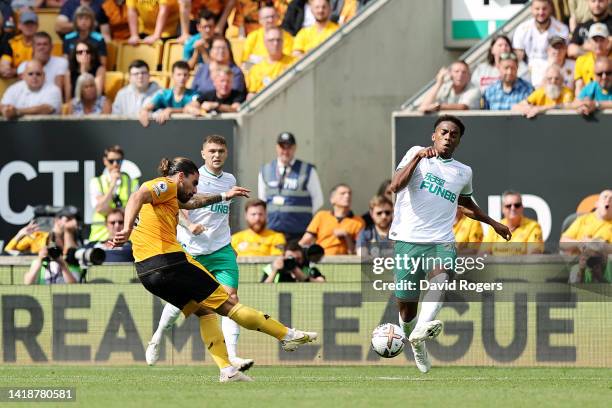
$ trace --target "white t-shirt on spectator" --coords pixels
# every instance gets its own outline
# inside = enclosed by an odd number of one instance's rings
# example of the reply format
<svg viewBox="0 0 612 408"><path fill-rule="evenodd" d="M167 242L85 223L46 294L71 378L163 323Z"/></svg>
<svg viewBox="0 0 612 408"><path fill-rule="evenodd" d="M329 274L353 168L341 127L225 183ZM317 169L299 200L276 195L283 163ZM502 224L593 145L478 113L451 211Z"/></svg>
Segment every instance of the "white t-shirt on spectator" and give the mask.
<svg viewBox="0 0 612 408"><path fill-rule="evenodd" d="M18 109L29 108L42 105L49 105L54 108L54 113L60 113L61 111L62 97L60 89L55 85L45 83L42 88L37 91L31 91L28 87L25 81L22 80L10 86L3 95L1 103L3 105L13 105Z"/></svg>
<svg viewBox="0 0 612 408"><path fill-rule="evenodd" d="M302 28L306 28L311 26L315 24L316 20L312 12L310 5L306 3L304 11L304 19L302 24Z"/></svg>
<svg viewBox="0 0 612 408"><path fill-rule="evenodd" d="M513 38L513 48L524 50L529 63L537 59L542 60L547 60L547 55L548 39L553 36L559 36L563 38L569 38L569 30L567 26L553 17L551 17L551 22L549 27L546 31L541 32L537 29L535 19L532 18L520 24L515 30Z"/></svg>
<svg viewBox="0 0 612 408"><path fill-rule="evenodd" d="M547 61L538 60L533 63L529 64L530 71L530 75L532 80L532 85L536 88L540 87L544 78L546 69L551 64ZM567 58L566 59L561 71L564 81L564 85L570 89L574 89L574 76L575 60Z"/></svg>
<svg viewBox="0 0 612 408"><path fill-rule="evenodd" d="M468 106L468 109L473 110L480 109L480 104L481 94L479 88L470 82L468 82L463 92L456 94L451 81L448 81L442 85L436 96L436 101L441 104L462 104Z"/></svg>
<svg viewBox="0 0 612 408"><path fill-rule="evenodd" d="M61 57L51 56L47 64L43 67L45 74L45 83L50 84L55 84L55 80L56 76L63 76L68 70L68 62L65 58ZM23 61L19 66L17 70L17 74L20 75L24 72L27 61Z"/></svg>

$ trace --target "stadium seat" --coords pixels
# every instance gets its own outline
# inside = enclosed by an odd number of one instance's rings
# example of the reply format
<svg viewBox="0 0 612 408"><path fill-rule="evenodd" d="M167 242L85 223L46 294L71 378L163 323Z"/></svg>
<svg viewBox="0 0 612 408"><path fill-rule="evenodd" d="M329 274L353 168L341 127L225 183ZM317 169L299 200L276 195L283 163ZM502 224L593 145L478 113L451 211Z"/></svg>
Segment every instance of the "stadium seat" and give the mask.
<svg viewBox="0 0 612 408"><path fill-rule="evenodd" d="M568 215L564 220L561 227L561 232L564 233L575 220L578 216L580 214L576 213L571 213L573 214Z"/></svg>
<svg viewBox="0 0 612 408"><path fill-rule="evenodd" d="M152 45L141 44L134 46L124 43L121 44L118 51L117 64L117 71L119 71L127 73L130 63L136 59L140 59L144 61L148 64L151 71L155 71L160 63L162 54L162 42L160 41Z"/></svg>
<svg viewBox="0 0 612 408"><path fill-rule="evenodd" d="M183 45L175 40L169 40L164 44L162 62L162 72L170 73L172 65L175 62L183 59Z"/></svg>
<svg viewBox="0 0 612 408"><path fill-rule="evenodd" d="M582 214L590 212L594 209L597 201L599 197L599 194L594 194L584 198L579 204L576 210L577 214Z"/></svg>
<svg viewBox="0 0 612 408"><path fill-rule="evenodd" d="M106 69L109 71L113 71L116 67L117 60L117 56L119 44L118 44L114 42L108 42L110 43L106 43L107 51L107 56Z"/></svg>
<svg viewBox="0 0 612 408"><path fill-rule="evenodd" d="M169 85L170 80L169 76L164 72L157 71L153 71L151 72L150 73L150 80L157 83L159 85L163 88L168 88L168 83Z"/></svg>
<svg viewBox="0 0 612 408"><path fill-rule="evenodd" d="M59 43L61 46L62 40L57 34L55 30L55 25L56 19L59 14L60 8L43 8L41 9L36 9L35 11L38 16L39 22L39 26L38 30L47 32L51 37L53 43Z"/></svg>
<svg viewBox="0 0 612 408"><path fill-rule="evenodd" d="M230 39L231 47L234 59L234 60L238 65L241 60L241 59L244 47L245 39L243 38L232 38L234 39Z"/></svg>
<svg viewBox="0 0 612 408"><path fill-rule="evenodd" d="M18 78L5 79L1 78L0 79L0 98L1 98L7 88L14 83L18 81Z"/></svg>
<svg viewBox="0 0 612 408"><path fill-rule="evenodd" d="M55 42L54 40L53 44L52 55L55 56L63 56L63 49L61 39L59 42Z"/></svg>
<svg viewBox="0 0 612 408"><path fill-rule="evenodd" d="M123 72L111 71L107 71L105 74L104 94L110 102L113 102L116 95L119 90L124 86L125 80L125 76Z"/></svg>

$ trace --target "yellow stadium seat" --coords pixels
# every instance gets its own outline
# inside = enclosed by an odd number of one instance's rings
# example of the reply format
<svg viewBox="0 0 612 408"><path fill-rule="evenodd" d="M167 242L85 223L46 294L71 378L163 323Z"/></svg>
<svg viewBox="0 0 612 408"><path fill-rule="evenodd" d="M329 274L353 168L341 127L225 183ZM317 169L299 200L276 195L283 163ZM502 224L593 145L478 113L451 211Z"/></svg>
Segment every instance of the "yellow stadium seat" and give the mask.
<svg viewBox="0 0 612 408"><path fill-rule="evenodd" d="M126 43L121 44L119 48L117 60L117 70L126 73L128 72L128 68L131 62L137 59L140 59L144 61L148 64L151 71L155 71L160 63L162 54L162 42L160 41L152 45L140 44L133 46Z"/></svg>
<svg viewBox="0 0 612 408"><path fill-rule="evenodd" d="M0 79L0 98L1 98L7 88L14 83L18 81L18 78L5 79L1 78Z"/></svg>
<svg viewBox="0 0 612 408"><path fill-rule="evenodd" d="M59 42L54 42L53 44L52 55L55 56L63 56L63 50L62 43L61 41Z"/></svg>
<svg viewBox="0 0 612 408"><path fill-rule="evenodd" d="M164 45L162 63L162 71L170 74L172 65L177 61L183 60L183 45L175 40L168 40Z"/></svg>
<svg viewBox="0 0 612 408"><path fill-rule="evenodd" d="M170 80L168 75L164 72L157 71L154 71L150 72L150 80L157 83L160 87L164 88L168 88L169 80Z"/></svg>
<svg viewBox="0 0 612 408"><path fill-rule="evenodd" d="M234 38L230 40L232 52L234 59L234 61L238 64L241 59L244 47L245 39L243 38Z"/></svg>
<svg viewBox="0 0 612 408"><path fill-rule="evenodd" d="M111 71L107 71L105 74L104 93L107 99L112 103L118 91L124 86L125 80L125 76L123 72Z"/></svg>
<svg viewBox="0 0 612 408"><path fill-rule="evenodd" d="M119 44L118 44L114 42L108 42L110 43L106 43L107 51L107 55L106 68L109 72L110 71L114 70L117 62L117 56Z"/></svg>
<svg viewBox="0 0 612 408"><path fill-rule="evenodd" d="M61 44L62 42L61 38L57 34L55 30L55 25L56 19L59 14L60 8L43 8L41 9L36 9L35 11L38 16L39 24L38 30L47 32L51 36L53 43L57 43Z"/></svg>

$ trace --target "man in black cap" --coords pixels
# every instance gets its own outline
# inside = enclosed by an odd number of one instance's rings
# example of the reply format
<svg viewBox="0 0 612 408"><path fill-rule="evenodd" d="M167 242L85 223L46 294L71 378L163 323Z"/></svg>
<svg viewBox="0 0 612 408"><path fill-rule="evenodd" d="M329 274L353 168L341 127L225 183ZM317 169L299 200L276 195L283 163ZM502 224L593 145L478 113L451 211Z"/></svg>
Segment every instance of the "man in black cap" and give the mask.
<svg viewBox="0 0 612 408"><path fill-rule="evenodd" d="M287 241L301 238L314 214L323 204L323 195L319 178L314 165L294 158L297 149L295 136L289 132L283 132L278 136L276 145L277 158L268 163L261 168L258 178L258 195L260 199L266 202L268 213L268 227L273 230L281 232L286 236Z"/></svg>

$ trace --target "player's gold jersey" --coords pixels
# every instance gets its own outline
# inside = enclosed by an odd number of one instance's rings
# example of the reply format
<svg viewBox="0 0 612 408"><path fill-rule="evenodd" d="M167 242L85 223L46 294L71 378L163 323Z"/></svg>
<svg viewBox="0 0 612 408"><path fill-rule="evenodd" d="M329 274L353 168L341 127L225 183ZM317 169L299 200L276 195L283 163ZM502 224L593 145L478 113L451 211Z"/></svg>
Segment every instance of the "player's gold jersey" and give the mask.
<svg viewBox="0 0 612 408"><path fill-rule="evenodd" d="M149 190L153 199L153 203L143 205L138 217L137 224L131 235L133 254L137 263L157 255L183 251L176 238L176 232L178 221L178 213L179 209L177 195L177 184L167 177L161 177L143 183L145 187Z"/></svg>

